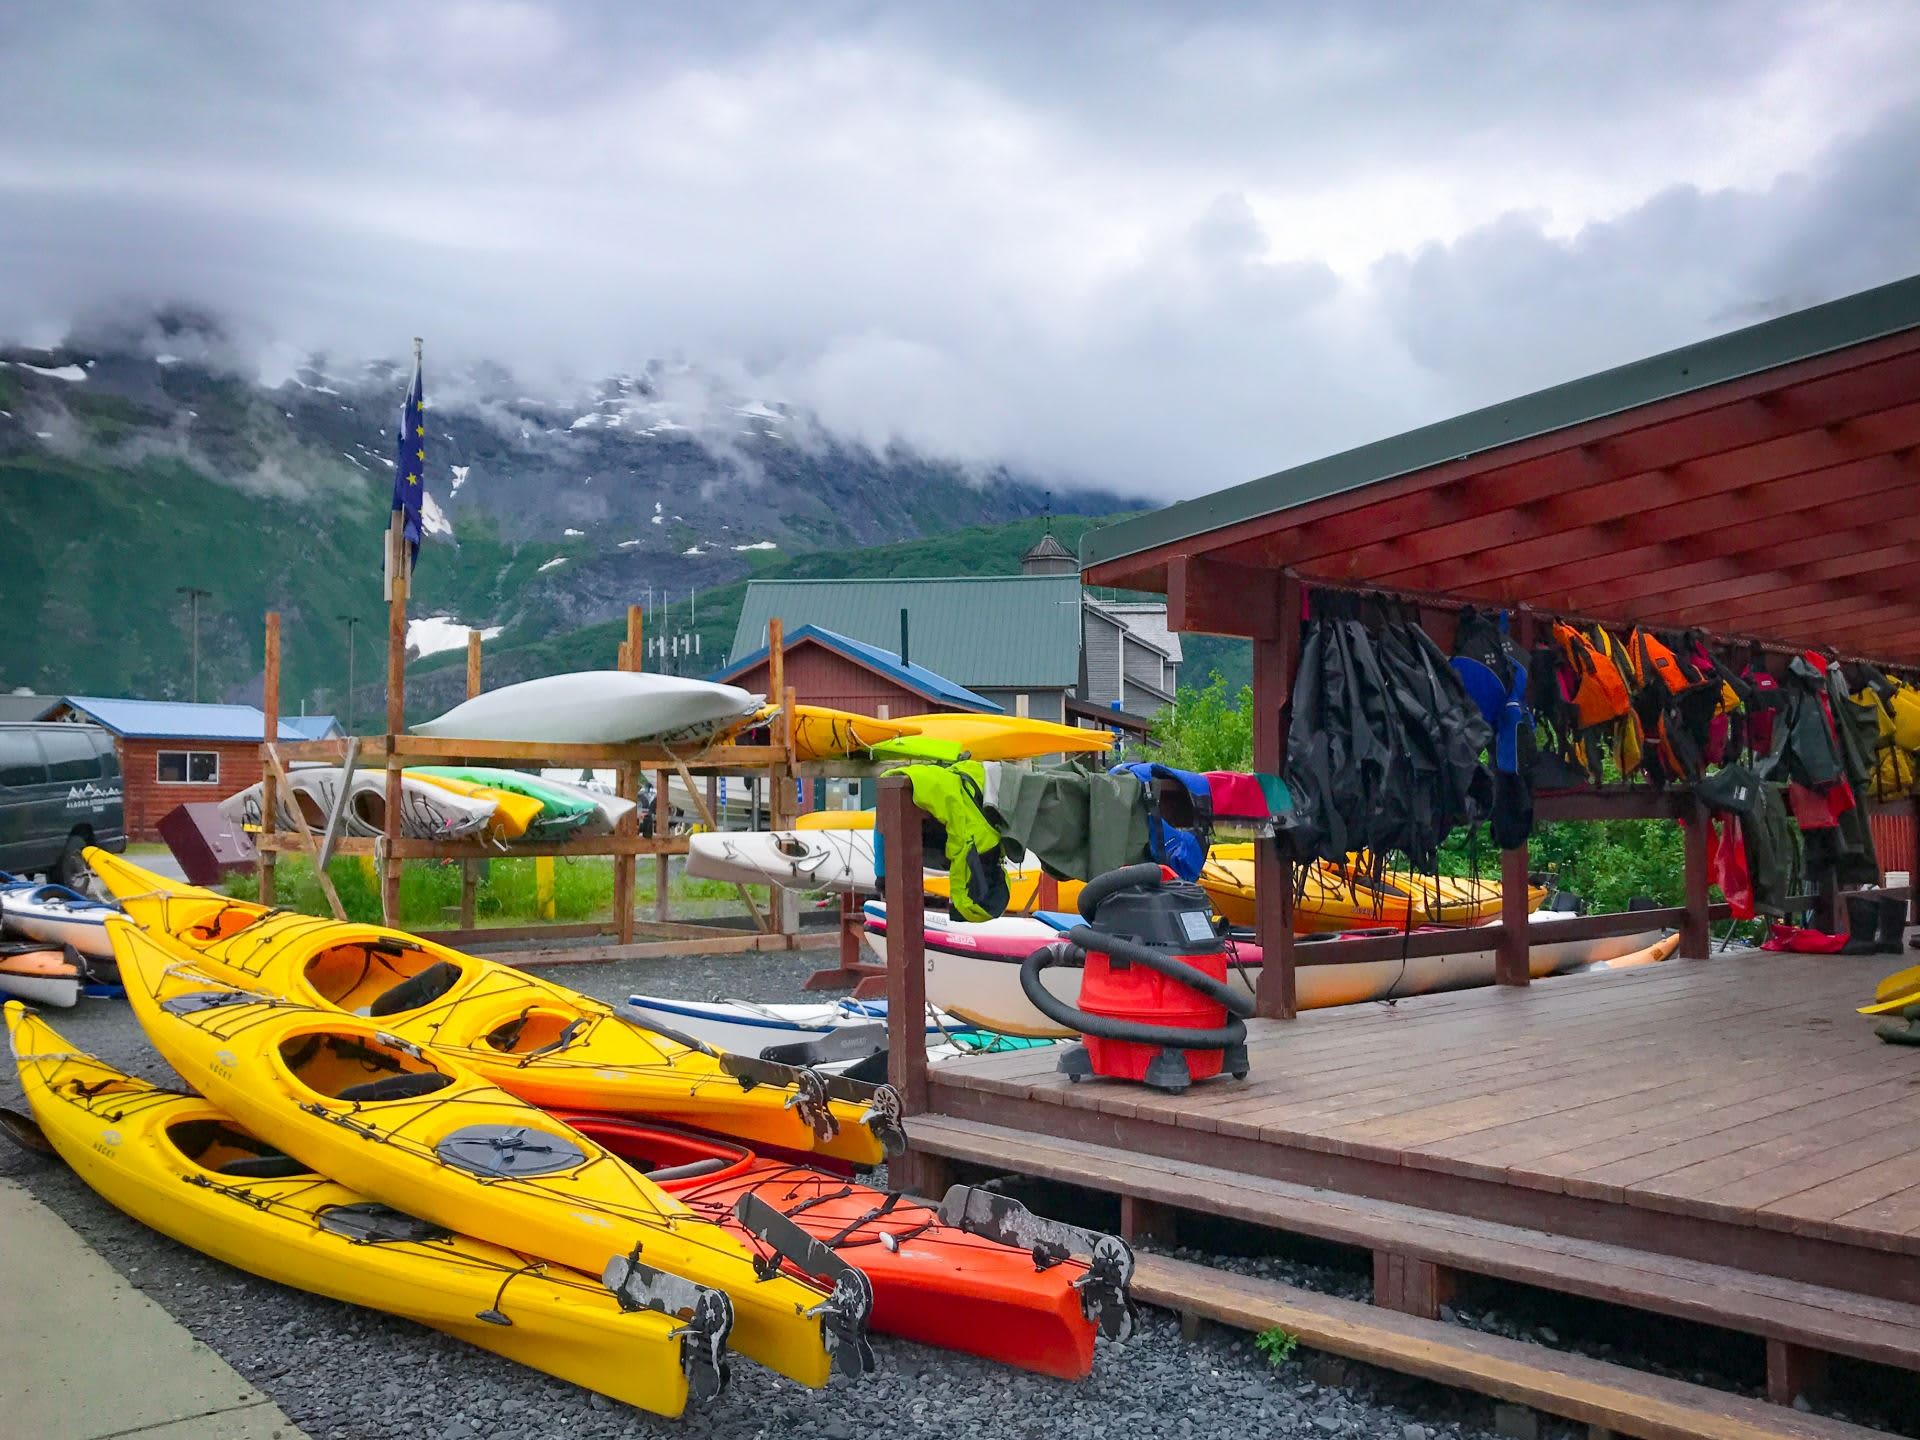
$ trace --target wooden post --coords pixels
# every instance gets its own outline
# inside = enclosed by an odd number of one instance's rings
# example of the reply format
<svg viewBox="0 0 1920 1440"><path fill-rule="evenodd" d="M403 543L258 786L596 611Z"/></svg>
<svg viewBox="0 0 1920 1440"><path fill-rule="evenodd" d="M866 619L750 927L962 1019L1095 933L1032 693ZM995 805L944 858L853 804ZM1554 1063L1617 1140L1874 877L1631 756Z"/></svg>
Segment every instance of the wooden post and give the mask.
<svg viewBox="0 0 1920 1440"><path fill-rule="evenodd" d="M1811 1399L1820 1397L1827 1385L1830 1354L1775 1338L1766 1340L1766 1386L1769 1402L1790 1407L1796 1398L1804 1395Z"/></svg>
<svg viewBox="0 0 1920 1440"><path fill-rule="evenodd" d="M391 581L387 658L386 762L384 837L386 852L382 864L381 891L383 923L393 927L399 923L399 897L402 863L394 853L395 843L401 836L402 826L404 758L395 751L405 729L405 681L406 613L410 569L401 513L395 511L388 531Z"/></svg>
<svg viewBox="0 0 1920 1440"><path fill-rule="evenodd" d="M924 936L924 859L920 811L913 801L912 787L904 776L886 776L879 781L878 818L884 854L889 1032L889 1080L901 1094L905 1114L924 1113L928 1100L927 1059L923 1018L926 1012Z"/></svg>
<svg viewBox="0 0 1920 1440"><path fill-rule="evenodd" d="M1521 846L1501 851L1501 930L1496 945L1496 984L1524 986L1530 983L1528 882L1529 848L1523 841ZM1513 636L1523 652L1532 653L1534 618L1532 612L1522 607L1517 613Z"/></svg>
<svg viewBox="0 0 1920 1440"><path fill-rule="evenodd" d="M1496 945L1496 984L1524 986L1530 983L1528 882L1529 848L1524 844L1501 851L1501 929Z"/></svg>
<svg viewBox="0 0 1920 1440"><path fill-rule="evenodd" d="M1452 1300L1456 1273L1433 1262L1377 1248L1373 1253L1373 1305L1430 1320L1437 1319L1440 1308Z"/></svg>
<svg viewBox="0 0 1920 1440"><path fill-rule="evenodd" d="M656 886L654 909L656 921L664 923L670 919L669 886L670 879L669 856L662 853L655 856ZM659 812L662 817L670 816L671 806L665 803L670 796L669 781L670 772L664 769L657 769L654 776L656 796L661 797L662 804ZM659 825L656 825L656 838L664 838Z"/></svg>
<svg viewBox="0 0 1920 1440"><path fill-rule="evenodd" d="M636 856L628 854L614 857L613 905L617 940L620 945L633 944ZM627 613L627 634L620 651L620 669L638 672L643 666L643 608L638 605L629 605ZM616 766L617 792L621 798L638 802L640 770L633 762L622 760ZM664 790L657 794L655 804L655 839L659 838L665 824L668 807L667 796ZM637 835L639 830L637 809L623 819L618 828L619 835Z"/></svg>
<svg viewBox="0 0 1920 1440"><path fill-rule="evenodd" d="M476 927L477 893L482 861L467 860L462 862L462 883L459 922L460 928L470 930ZM476 698L482 691L482 636L477 628L468 631L466 662L466 698Z"/></svg>
<svg viewBox="0 0 1920 1440"><path fill-rule="evenodd" d="M1279 776L1285 770L1291 686L1298 660L1302 626L1302 589L1294 573L1283 570L1278 589L1278 622L1275 636L1253 640L1254 769ZM1293 921L1293 867L1269 841L1255 843L1255 930L1265 956L1258 984L1258 1011L1264 1017L1290 1019L1297 1014Z"/></svg>
<svg viewBox="0 0 1920 1440"><path fill-rule="evenodd" d="M314 835L299 805L295 802L289 805L296 830L315 869L316 881L335 919L345 921L347 916L323 861L320 842ZM265 765L263 772L263 796L267 777L271 776L277 784L291 789L275 743L267 743L262 746Z"/></svg>
<svg viewBox="0 0 1920 1440"><path fill-rule="evenodd" d="M1678 953L1683 958L1705 959L1709 954L1710 933L1708 916L1709 884L1707 849L1709 818L1705 807L1696 800L1684 806L1687 822L1683 829L1685 868L1685 918L1682 923Z"/></svg>
<svg viewBox="0 0 1920 1440"><path fill-rule="evenodd" d="M270 840L278 830L279 784L273 768L265 764L271 744L278 739L281 667L280 614L270 610L265 617L265 652L264 656L262 756L263 760L261 836ZM256 867L259 903L271 907L275 902L277 851L263 845L258 851Z"/></svg>
<svg viewBox="0 0 1920 1440"><path fill-rule="evenodd" d="M783 620L773 616L768 623L769 701L781 707L775 717L772 741L783 757L779 766L768 769L768 829L778 831L790 828L794 805L791 787L793 780L793 745L791 699L785 676ZM791 947L798 928L798 898L792 890L769 887L769 912L776 930Z"/></svg>

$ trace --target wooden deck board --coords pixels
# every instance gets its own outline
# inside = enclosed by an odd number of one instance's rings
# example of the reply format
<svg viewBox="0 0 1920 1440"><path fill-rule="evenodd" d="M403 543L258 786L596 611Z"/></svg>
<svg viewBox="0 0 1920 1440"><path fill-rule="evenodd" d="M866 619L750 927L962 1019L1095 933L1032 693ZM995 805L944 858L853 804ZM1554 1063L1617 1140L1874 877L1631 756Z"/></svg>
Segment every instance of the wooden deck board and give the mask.
<svg viewBox="0 0 1920 1440"><path fill-rule="evenodd" d="M1597 1201L1908 1251L1920 1230L1920 1075L1911 1052L1875 1042L1870 1021L1853 1012L1906 957L1807 957L1747 952L1538 982L1524 990L1492 988L1309 1013L1295 1022L1250 1022L1251 1079L1209 1082L1174 1097L1110 1081L1072 1084L1056 1072L1058 1050L1029 1051L943 1065L935 1083L990 1097L1066 1107L1100 1119L1216 1134L1224 1143L1272 1145Z"/></svg>

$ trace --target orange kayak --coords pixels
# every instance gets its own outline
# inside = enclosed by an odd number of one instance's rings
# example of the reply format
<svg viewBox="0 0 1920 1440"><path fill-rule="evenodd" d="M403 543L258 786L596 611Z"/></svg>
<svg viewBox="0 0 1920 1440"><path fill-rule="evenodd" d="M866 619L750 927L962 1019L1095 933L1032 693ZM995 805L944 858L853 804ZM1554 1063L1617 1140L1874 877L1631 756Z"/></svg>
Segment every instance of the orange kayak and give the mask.
<svg viewBox="0 0 1920 1440"><path fill-rule="evenodd" d="M1097 1331L1122 1336L1132 1327L1124 1289L1131 1272L1131 1255L1118 1240L1078 1232L1091 1245L1066 1247L1075 1253L1037 1266L1035 1249L944 1222L941 1210L810 1167L762 1158L730 1142L627 1117L564 1113L557 1117L646 1173L650 1180L703 1218L718 1220L750 1239L750 1230L734 1212L744 1196L755 1196L869 1277L873 1291L871 1329L1063 1379L1082 1379L1090 1373ZM1051 1223L1022 1216L1044 1230Z"/></svg>

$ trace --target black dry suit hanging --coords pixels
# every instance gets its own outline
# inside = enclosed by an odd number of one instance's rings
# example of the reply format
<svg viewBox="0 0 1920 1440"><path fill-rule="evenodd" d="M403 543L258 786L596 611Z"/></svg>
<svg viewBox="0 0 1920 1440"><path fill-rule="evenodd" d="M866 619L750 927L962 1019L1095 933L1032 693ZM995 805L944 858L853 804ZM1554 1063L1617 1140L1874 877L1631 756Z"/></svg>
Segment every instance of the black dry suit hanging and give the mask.
<svg viewBox="0 0 1920 1440"><path fill-rule="evenodd" d="M1491 790L1479 757L1494 734L1444 655L1412 618L1350 595L1316 593L1293 695L1286 780L1295 800L1294 812L1277 828L1276 841L1292 859L1347 863L1350 852L1369 851L1377 868L1393 850L1404 853L1419 871L1436 867L1438 845L1452 829L1479 814ZM1376 615L1374 631L1358 619L1363 607Z"/></svg>
<svg viewBox="0 0 1920 1440"><path fill-rule="evenodd" d="M1403 611L1384 620L1375 639L1375 657L1390 701L1398 711L1398 734L1404 759L1400 769L1406 802L1399 810L1400 828L1374 837L1376 853L1398 850L1406 855L1416 872L1431 873L1437 869L1439 846L1453 829L1471 822L1485 811L1492 787L1480 757L1496 735L1445 656L1411 614Z"/></svg>
<svg viewBox="0 0 1920 1440"><path fill-rule="evenodd" d="M1365 848L1393 779L1386 702L1365 631L1353 617L1353 597L1313 593L1292 693L1285 780L1294 800L1293 810L1276 825L1275 842L1287 857L1300 862L1321 859L1344 866L1351 852Z"/></svg>

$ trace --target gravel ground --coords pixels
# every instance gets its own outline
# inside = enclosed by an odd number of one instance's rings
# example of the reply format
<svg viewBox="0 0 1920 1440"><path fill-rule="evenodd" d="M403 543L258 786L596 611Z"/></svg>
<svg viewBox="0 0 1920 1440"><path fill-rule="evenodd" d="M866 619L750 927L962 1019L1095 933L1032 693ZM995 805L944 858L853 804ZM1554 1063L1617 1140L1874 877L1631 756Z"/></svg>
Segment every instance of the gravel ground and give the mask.
<svg viewBox="0 0 1920 1440"><path fill-rule="evenodd" d="M22 1184L87 1239L105 1259L281 1406L315 1440L506 1440L682 1434L736 1439L803 1436L848 1440L887 1429L1048 1440L1129 1432L1171 1436L1352 1436L1407 1440L1461 1440L1492 1435L1492 1403L1392 1374L1302 1353L1280 1368L1269 1367L1245 1334L1211 1327L1197 1344L1183 1344L1171 1316L1148 1310L1135 1337L1122 1347L1103 1344L1090 1380L1067 1385L962 1356L877 1337L879 1372L858 1384L838 1378L824 1391L808 1391L736 1357L730 1388L713 1405L679 1422L662 1421L401 1320L279 1287L215 1262L146 1229L105 1204L64 1167L0 1146L0 1175ZM719 994L794 1000L819 956L755 954L567 967L547 974L614 1002L637 990L698 999ZM89 1001L50 1018L70 1041L129 1071L177 1084L146 1044L123 1001ZM0 1068L0 1105L23 1107L10 1066ZM1570 1437L1575 1431L1552 1423L1542 1433Z"/></svg>

